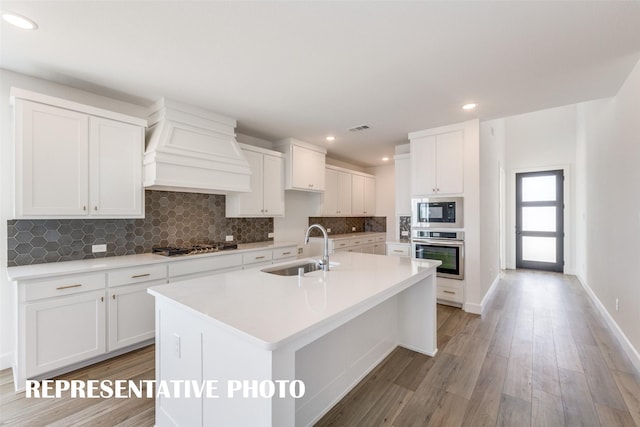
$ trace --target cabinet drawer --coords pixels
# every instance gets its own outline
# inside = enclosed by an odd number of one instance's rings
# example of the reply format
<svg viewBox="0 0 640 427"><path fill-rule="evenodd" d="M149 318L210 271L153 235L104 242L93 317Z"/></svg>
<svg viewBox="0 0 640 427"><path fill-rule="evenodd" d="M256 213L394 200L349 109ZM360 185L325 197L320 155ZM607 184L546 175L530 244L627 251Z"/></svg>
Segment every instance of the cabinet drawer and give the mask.
<svg viewBox="0 0 640 427"><path fill-rule="evenodd" d="M362 238L357 238L349 239L349 246L360 246L364 244L365 242L365 238L360 237Z"/></svg>
<svg viewBox="0 0 640 427"><path fill-rule="evenodd" d="M410 256L410 246L408 245L402 245L388 244L387 247L387 255L393 256L408 257Z"/></svg>
<svg viewBox="0 0 640 427"><path fill-rule="evenodd" d="M242 266L242 254L231 254L233 255L212 256L189 260L173 262L169 264L169 276L172 277L196 273Z"/></svg>
<svg viewBox="0 0 640 427"><path fill-rule="evenodd" d="M382 242L386 241L386 234L383 234L375 236L375 242Z"/></svg>
<svg viewBox="0 0 640 427"><path fill-rule="evenodd" d="M350 244L350 240L346 239L342 240L333 240L333 250L336 251L339 249L345 248L349 246Z"/></svg>
<svg viewBox="0 0 640 427"><path fill-rule="evenodd" d="M273 260L277 260L287 258L296 257L297 255L297 247L293 246L292 247L288 247L276 249L273 250Z"/></svg>
<svg viewBox="0 0 640 427"><path fill-rule="evenodd" d="M443 300L461 303L463 302L463 292L462 287L437 284L437 299L441 299Z"/></svg>
<svg viewBox="0 0 640 427"><path fill-rule="evenodd" d="M166 278L167 274L165 264L161 264L157 265L152 265L123 269L110 272L107 274L108 286L111 287L148 281L162 279Z"/></svg>
<svg viewBox="0 0 640 427"><path fill-rule="evenodd" d="M48 279L37 281L29 281L24 283L25 289L25 301L30 301L47 298L67 295L94 290L105 289L105 273L95 273L89 274L66 276L57 277L52 279Z"/></svg>
<svg viewBox="0 0 640 427"><path fill-rule="evenodd" d="M263 262L272 260L273 256L273 250L263 250L261 251L255 251L243 254L243 263L244 265Z"/></svg>
<svg viewBox="0 0 640 427"><path fill-rule="evenodd" d="M364 238L363 241L364 244L368 244L376 242L376 237L378 236L368 236Z"/></svg>

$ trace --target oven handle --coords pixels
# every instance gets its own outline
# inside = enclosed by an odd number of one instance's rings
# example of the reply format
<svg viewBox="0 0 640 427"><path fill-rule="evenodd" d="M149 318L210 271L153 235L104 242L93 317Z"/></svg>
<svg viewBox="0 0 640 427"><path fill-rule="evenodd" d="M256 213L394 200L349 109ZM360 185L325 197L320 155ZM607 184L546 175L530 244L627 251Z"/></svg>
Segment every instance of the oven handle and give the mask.
<svg viewBox="0 0 640 427"><path fill-rule="evenodd" d="M460 246L460 247L464 246L464 241L459 240L429 239L413 239L411 243L423 244L427 244L435 246Z"/></svg>

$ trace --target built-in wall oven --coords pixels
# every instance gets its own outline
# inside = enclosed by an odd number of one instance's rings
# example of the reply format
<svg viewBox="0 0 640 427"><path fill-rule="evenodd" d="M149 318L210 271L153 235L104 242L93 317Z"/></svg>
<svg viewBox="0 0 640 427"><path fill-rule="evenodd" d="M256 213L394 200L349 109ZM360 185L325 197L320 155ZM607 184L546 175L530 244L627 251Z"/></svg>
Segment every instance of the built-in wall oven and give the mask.
<svg viewBox="0 0 640 427"><path fill-rule="evenodd" d="M414 228L412 236L412 246L413 258L418 259L427 259L440 260L443 264L437 268L437 276L461 280L464 279L464 232L460 231L442 231L419 229Z"/></svg>
<svg viewBox="0 0 640 427"><path fill-rule="evenodd" d="M423 197L421 198L413 198L411 203L412 213L412 227L417 228L463 228L463 197L440 198L432 197Z"/></svg>

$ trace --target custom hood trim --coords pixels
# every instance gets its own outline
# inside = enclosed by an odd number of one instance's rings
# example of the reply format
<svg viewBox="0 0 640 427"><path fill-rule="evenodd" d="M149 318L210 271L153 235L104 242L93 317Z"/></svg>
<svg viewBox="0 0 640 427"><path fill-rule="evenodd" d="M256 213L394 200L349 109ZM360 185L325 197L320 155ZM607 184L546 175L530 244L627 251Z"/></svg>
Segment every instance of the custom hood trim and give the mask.
<svg viewBox="0 0 640 427"><path fill-rule="evenodd" d="M214 194L226 194L230 192L249 192L251 171L248 163L235 137L236 121L203 109L163 98L150 107L149 126L146 137L146 150L144 154L144 185L145 189Z"/></svg>

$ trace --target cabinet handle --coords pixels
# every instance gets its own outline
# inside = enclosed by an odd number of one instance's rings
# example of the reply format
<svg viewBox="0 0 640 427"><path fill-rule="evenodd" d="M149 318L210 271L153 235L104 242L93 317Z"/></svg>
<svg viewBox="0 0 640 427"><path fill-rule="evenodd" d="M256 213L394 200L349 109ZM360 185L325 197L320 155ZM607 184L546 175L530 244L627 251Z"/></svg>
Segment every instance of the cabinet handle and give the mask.
<svg viewBox="0 0 640 427"><path fill-rule="evenodd" d="M94 210L97 211L98 211L98 206L96 206L98 205L94 206Z"/></svg>
<svg viewBox="0 0 640 427"><path fill-rule="evenodd" d="M87 209L86 205L84 206L83 207L83 211L86 211Z"/></svg>
<svg viewBox="0 0 640 427"><path fill-rule="evenodd" d="M263 259L266 257L264 256L259 256L254 258L257 260L258 259Z"/></svg>
<svg viewBox="0 0 640 427"><path fill-rule="evenodd" d="M289 255L292 253L290 252L283 252L282 255Z"/></svg>
<svg viewBox="0 0 640 427"><path fill-rule="evenodd" d="M264 212L267 213L268 211L269 210L265 209Z"/></svg>
<svg viewBox="0 0 640 427"><path fill-rule="evenodd" d="M434 192L435 194L436 190L435 188L434 188L432 188L432 192Z"/></svg>
<svg viewBox="0 0 640 427"><path fill-rule="evenodd" d="M104 297L101 297L101 302L104 302Z"/></svg>
<svg viewBox="0 0 640 427"><path fill-rule="evenodd" d="M131 276L132 279L136 278L147 277L145 276L150 276L150 273L147 273L143 274L135 275Z"/></svg>
<svg viewBox="0 0 640 427"><path fill-rule="evenodd" d="M439 192L440 191L439 188L436 188L436 191Z"/></svg>
<svg viewBox="0 0 640 427"><path fill-rule="evenodd" d="M455 292L451 291L444 290L443 292L449 294L455 294Z"/></svg>
<svg viewBox="0 0 640 427"><path fill-rule="evenodd" d="M112 297L113 300L117 299L116 298L116 294L113 294Z"/></svg>
<svg viewBox="0 0 640 427"><path fill-rule="evenodd" d="M393 250L393 252L399 253L403 253L406 251L400 250Z"/></svg>
<svg viewBox="0 0 640 427"><path fill-rule="evenodd" d="M70 285L58 287L55 289L60 290L61 290L80 287L83 285L81 284L73 284L75 285Z"/></svg>

